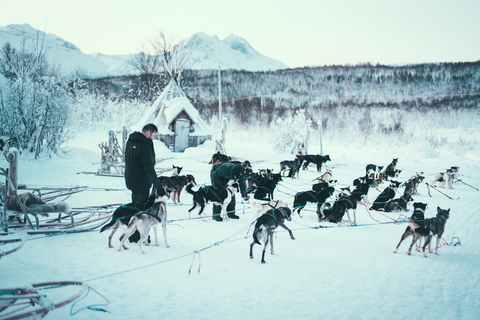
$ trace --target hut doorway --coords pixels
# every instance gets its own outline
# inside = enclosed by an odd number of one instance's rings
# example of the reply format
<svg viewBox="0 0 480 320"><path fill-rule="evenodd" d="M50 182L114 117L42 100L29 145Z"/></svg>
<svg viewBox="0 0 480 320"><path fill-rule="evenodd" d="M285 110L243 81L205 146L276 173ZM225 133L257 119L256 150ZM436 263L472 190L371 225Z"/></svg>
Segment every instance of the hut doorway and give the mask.
<svg viewBox="0 0 480 320"><path fill-rule="evenodd" d="M175 152L183 152L188 146L190 127L190 120L188 119L177 118L176 122L175 123L175 136L176 134L175 141Z"/></svg>

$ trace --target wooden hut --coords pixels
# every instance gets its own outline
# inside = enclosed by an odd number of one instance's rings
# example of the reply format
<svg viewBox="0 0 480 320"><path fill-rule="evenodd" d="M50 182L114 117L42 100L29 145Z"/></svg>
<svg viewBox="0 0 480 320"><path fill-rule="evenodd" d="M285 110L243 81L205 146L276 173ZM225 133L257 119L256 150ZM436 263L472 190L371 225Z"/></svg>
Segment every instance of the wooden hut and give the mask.
<svg viewBox="0 0 480 320"><path fill-rule="evenodd" d="M168 148L175 152L182 152L188 147L195 147L212 138L212 133L210 129L200 116L198 111L191 103L175 80L172 79L160 95L141 119L132 127L133 131L140 131L145 124L152 123L158 127L157 139L163 141Z"/></svg>

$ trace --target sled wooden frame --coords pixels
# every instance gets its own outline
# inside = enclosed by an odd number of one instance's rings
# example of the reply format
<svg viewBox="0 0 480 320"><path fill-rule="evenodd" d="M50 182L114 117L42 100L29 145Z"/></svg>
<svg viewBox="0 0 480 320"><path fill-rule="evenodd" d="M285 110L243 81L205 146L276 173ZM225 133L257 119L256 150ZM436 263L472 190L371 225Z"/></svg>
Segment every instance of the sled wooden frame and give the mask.
<svg viewBox="0 0 480 320"><path fill-rule="evenodd" d="M29 217L28 218L28 213L24 205L18 196L16 191L13 186L13 184L8 175L8 171L0 167L0 175L4 175L5 177L4 203L4 211L2 215L1 223L4 230L2 231L8 231L8 225L7 206L6 201L7 203L7 195L9 187L13 192L14 196L16 199L20 207L23 214L24 214L25 220L29 224L30 228L34 229L34 227ZM39 224L38 215L32 214L35 216L37 228Z"/></svg>
<svg viewBox="0 0 480 320"><path fill-rule="evenodd" d="M5 194L3 195L4 201L4 212L2 213L1 224L3 231L8 232L8 220L9 212L18 217L18 216L23 214L24 218L24 222L32 229L40 229L40 223L37 212L32 212L28 211L26 206L23 203L18 195L17 191L13 189L13 184L8 175L8 171L0 167L0 175L5 175ZM21 188L21 190L29 190L36 191L40 194L40 190L56 190L54 191L50 191L50 193L54 192L58 192L58 190L72 190L66 194L62 194L55 196L55 197L68 195L86 190L88 187L82 186L83 187L69 188ZM22 211L7 210L6 206L6 202L7 198L8 188L10 188L21 210ZM74 218L71 212L67 213L63 213L70 217L72 227L74 224ZM28 215L30 214L33 215L35 219L35 227L31 220ZM59 213L58 220L60 220L62 212L58 212Z"/></svg>
<svg viewBox="0 0 480 320"><path fill-rule="evenodd" d="M0 314L0 319L5 320L10 320L23 319L31 317L44 317L49 311L57 309L74 301L84 294L87 289L87 285L82 282L70 281L59 281L57 282L47 282L35 284L31 286L36 289L40 289L44 287L69 286L81 286L79 291L70 297L58 303L53 303L50 306L24 312L20 314L4 317ZM13 303L21 299L29 299L33 303L34 303L33 299L42 297L46 297L46 295L37 293L29 294L22 294L23 290L20 288L12 288L8 289L0 289L0 300L13 300ZM7 310L9 306L7 306L1 311Z"/></svg>
<svg viewBox="0 0 480 320"><path fill-rule="evenodd" d="M2 257L17 251L23 247L25 241L23 240L25 239L9 239L7 240L0 240L0 244L5 244L9 243L20 242L20 244L16 247L8 251L6 251L0 252L0 258L2 258Z"/></svg>

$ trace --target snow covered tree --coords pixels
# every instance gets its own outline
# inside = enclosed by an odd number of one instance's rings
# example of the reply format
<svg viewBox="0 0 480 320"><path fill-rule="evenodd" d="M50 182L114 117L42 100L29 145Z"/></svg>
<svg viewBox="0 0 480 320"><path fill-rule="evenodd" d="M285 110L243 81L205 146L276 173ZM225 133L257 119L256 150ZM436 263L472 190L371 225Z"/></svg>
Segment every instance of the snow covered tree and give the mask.
<svg viewBox="0 0 480 320"><path fill-rule="evenodd" d="M0 136L10 137L11 144L21 150L28 150L38 157L42 151L51 151L56 152L65 138L66 126L70 112L72 97L68 87L68 81L61 75L60 71L49 65L46 58L46 52L42 40L37 35L37 39L30 39L24 37L21 47L16 49L7 43L0 51L0 72L5 78L0 87Z"/></svg>

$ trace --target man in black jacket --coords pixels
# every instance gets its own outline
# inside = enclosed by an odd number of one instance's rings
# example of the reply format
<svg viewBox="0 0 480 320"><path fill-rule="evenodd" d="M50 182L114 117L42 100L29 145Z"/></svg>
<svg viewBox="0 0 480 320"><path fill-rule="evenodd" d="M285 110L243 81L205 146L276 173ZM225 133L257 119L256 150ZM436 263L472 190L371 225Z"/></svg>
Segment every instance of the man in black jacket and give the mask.
<svg viewBox="0 0 480 320"><path fill-rule="evenodd" d="M142 132L137 131L130 134L126 144L125 155L125 180L127 188L132 191L132 201L138 208L143 209L143 204L147 201L152 184L157 189L161 187L161 184L154 169L155 165L155 155L153 141L156 137L158 130L154 124L148 124L143 127Z"/></svg>
<svg viewBox="0 0 480 320"><path fill-rule="evenodd" d="M225 181L233 179L238 182L243 199L247 201L248 197L246 192L245 169L241 164L226 162L222 162L218 154L214 154L211 161L212 167L210 174L212 186L218 189L225 188ZM227 214L230 219L239 219L239 216L235 214L235 207L236 203L235 196L234 194L231 201L227 207ZM213 205L213 214L212 218L217 221L223 221L221 214L221 206Z"/></svg>

